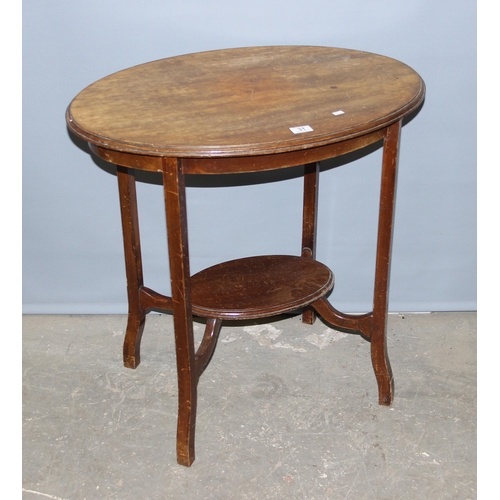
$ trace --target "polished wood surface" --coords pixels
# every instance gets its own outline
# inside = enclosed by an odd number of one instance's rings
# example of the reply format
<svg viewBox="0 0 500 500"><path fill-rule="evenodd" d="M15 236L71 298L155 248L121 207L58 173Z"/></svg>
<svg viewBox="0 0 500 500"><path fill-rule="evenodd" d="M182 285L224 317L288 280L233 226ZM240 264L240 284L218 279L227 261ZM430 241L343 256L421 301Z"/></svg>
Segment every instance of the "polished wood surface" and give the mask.
<svg viewBox="0 0 500 500"><path fill-rule="evenodd" d="M97 146L111 150L153 156L194 157L228 157L273 154L317 147L378 130L402 118L422 102L425 88L418 74L409 67L393 59L365 52L326 47L284 46L280 47L256 47L197 53L155 61L124 70L104 78L84 89L70 104L67 119L70 129L81 138ZM312 132L294 134L289 128L311 126Z"/></svg>
<svg viewBox="0 0 500 500"><path fill-rule="evenodd" d="M324 265L312 259L305 259L300 257L272 255L239 259L215 265L196 274L191 278L193 311L198 316L225 319L250 319L263 318L295 311L312 303L333 289L334 279L332 272Z"/></svg>
<svg viewBox="0 0 500 500"><path fill-rule="evenodd" d="M173 312L179 393L177 460L182 465L190 466L195 458L195 430L198 380L212 357L223 320L259 318L301 309L303 323L312 324L317 314L333 327L360 334L371 343L371 357L381 405L390 405L393 398L393 377L387 352L386 336L391 249L398 153L402 120L422 104L426 88L419 75L403 63L375 54L336 48L280 46L233 49L180 56L141 65L111 75L86 88L71 102L66 114L68 129L88 143L93 154L116 165L121 209L129 309L123 352L125 367L136 368L140 362L140 344L147 312L153 309ZM190 174L218 174L252 172L284 168L304 164L304 183L302 239L297 256L266 256L245 258L222 263L190 276L185 177ZM373 309L363 314L346 314L336 309L325 296L333 287L333 272L315 260L318 204L319 162L367 147L381 140L383 149ZM144 285L134 169L161 172L163 177L172 297L151 289ZM193 331L193 315L207 318L205 332L200 346L195 350Z"/></svg>

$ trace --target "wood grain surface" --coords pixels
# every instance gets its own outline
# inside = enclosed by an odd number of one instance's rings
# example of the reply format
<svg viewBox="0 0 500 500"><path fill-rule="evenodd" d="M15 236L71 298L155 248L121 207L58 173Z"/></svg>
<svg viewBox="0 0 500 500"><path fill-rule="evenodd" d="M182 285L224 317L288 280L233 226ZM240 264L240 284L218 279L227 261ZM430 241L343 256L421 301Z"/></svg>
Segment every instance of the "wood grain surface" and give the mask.
<svg viewBox="0 0 500 500"><path fill-rule="evenodd" d="M402 118L420 105L424 96L424 85L418 74L408 66L394 59L361 51L313 46L275 46L218 50L168 58L136 66L105 77L83 90L72 102L67 111L67 123L72 132L92 145L111 150L153 156L168 156L180 158L221 157L273 154L317 147L363 135L386 126ZM312 130L294 134L291 128L307 127Z"/></svg>

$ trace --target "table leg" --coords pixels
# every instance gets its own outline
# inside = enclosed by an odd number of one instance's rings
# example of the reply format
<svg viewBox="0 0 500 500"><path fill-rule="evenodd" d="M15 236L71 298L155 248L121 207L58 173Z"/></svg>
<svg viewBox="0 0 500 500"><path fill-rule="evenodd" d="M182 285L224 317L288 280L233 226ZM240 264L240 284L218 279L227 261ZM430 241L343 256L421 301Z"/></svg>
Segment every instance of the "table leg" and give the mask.
<svg viewBox="0 0 500 500"><path fill-rule="evenodd" d="M134 170L123 167L117 167L117 172L121 212L127 285L128 301L129 306L127 326L123 349L123 360L126 367L135 369L140 364L140 344L145 321L145 314L140 305L140 290L143 285L143 277L140 242L135 179Z"/></svg>
<svg viewBox="0 0 500 500"><path fill-rule="evenodd" d="M379 216L376 261L373 308L372 312L360 315L346 314L337 310L323 297L311 305L322 318L333 326L355 332L359 332L371 342L371 357L379 393L379 405L391 405L393 398L393 376L387 352L386 338L390 264L395 197L398 152L401 123L397 122L387 128L384 142L379 209Z"/></svg>
<svg viewBox="0 0 500 500"><path fill-rule="evenodd" d="M180 465L190 466L195 458L195 430L197 399L197 373L195 359L190 283L185 186L185 181L181 162L175 159L163 159L163 179L166 213L172 296L178 379L178 416L177 439L177 460Z"/></svg>
<svg viewBox="0 0 500 500"><path fill-rule="evenodd" d="M304 186L303 209L302 247L302 257L311 258L315 258L317 214L319 179L320 166L319 162L304 165ZM314 323L316 318L314 309L311 306L304 308L302 315L302 322L311 325Z"/></svg>
<svg viewBox="0 0 500 500"><path fill-rule="evenodd" d="M371 354L372 362L379 389L379 405L391 405L393 398L393 376L387 353L386 335L388 306L390 262L393 227L399 141L400 137L401 121L389 126L384 140L379 216L374 293L374 305L370 339L371 343Z"/></svg>

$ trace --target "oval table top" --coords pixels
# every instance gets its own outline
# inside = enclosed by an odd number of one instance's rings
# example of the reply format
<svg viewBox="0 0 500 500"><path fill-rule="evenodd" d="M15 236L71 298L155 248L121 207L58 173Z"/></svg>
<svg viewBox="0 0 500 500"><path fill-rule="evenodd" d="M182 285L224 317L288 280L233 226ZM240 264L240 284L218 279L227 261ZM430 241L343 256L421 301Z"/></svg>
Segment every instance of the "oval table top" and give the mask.
<svg viewBox="0 0 500 500"><path fill-rule="evenodd" d="M317 46L272 46L229 49L197 53L163 59L136 66L110 75L89 86L76 96L67 110L67 125L73 133L93 145L110 150L141 155L183 158L205 158L262 155L296 151L322 146L361 136L390 125L415 110L424 100L425 86L419 75L407 65L387 57L361 51Z"/></svg>

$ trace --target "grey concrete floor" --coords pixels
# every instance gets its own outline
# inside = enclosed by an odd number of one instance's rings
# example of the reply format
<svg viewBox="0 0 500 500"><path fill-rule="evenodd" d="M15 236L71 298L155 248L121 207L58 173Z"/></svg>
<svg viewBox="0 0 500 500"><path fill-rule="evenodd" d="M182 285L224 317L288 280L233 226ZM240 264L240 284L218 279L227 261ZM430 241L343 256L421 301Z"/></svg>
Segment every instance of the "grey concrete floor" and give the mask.
<svg viewBox="0 0 500 500"><path fill-rule="evenodd" d="M319 320L312 326L303 325L298 316L223 326L213 359L200 380L195 462L189 469L176 464L175 451L177 395L172 319L170 315L148 315L142 345L142 363L135 371L122 367L121 352L126 316L24 316L23 325L23 500L159 499L377 499L476 499L476 313L445 313L389 315L388 346L395 379L395 402L390 408L377 405L377 390L369 355L369 344L358 336L334 331ZM196 324L197 338L203 333L203 324Z"/></svg>

